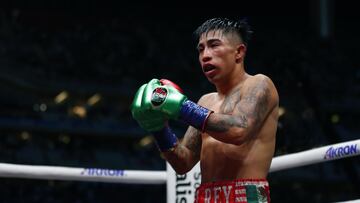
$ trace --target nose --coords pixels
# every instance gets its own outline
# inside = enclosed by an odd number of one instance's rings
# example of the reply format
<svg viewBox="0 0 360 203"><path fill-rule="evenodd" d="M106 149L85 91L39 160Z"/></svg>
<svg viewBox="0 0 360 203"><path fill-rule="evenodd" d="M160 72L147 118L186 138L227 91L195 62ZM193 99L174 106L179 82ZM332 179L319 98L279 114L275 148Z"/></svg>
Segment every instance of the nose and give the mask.
<svg viewBox="0 0 360 203"><path fill-rule="evenodd" d="M209 62L207 61L211 60L211 54L209 49L205 47L201 55L201 61L204 62Z"/></svg>

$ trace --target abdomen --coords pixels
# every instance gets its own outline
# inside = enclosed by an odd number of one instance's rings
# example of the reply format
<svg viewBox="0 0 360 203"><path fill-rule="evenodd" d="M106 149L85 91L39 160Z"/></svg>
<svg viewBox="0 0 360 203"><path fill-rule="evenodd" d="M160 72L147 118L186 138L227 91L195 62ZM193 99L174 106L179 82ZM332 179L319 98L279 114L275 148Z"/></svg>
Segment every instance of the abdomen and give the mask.
<svg viewBox="0 0 360 203"><path fill-rule="evenodd" d="M226 180L231 180L244 178L266 178L271 161L272 155L262 153L269 151L258 139L254 140L250 143L245 143L239 146L222 143L207 135L203 135L201 158L201 165L202 181L203 183L208 182Z"/></svg>

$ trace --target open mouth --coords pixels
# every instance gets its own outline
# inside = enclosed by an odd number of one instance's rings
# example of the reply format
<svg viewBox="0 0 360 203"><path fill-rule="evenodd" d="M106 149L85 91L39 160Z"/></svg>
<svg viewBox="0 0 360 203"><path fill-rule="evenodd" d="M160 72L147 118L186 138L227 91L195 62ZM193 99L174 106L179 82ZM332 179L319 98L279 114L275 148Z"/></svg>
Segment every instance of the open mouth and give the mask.
<svg viewBox="0 0 360 203"><path fill-rule="evenodd" d="M215 69L216 67L210 64L207 64L203 66L203 71L206 72L204 73L209 72Z"/></svg>

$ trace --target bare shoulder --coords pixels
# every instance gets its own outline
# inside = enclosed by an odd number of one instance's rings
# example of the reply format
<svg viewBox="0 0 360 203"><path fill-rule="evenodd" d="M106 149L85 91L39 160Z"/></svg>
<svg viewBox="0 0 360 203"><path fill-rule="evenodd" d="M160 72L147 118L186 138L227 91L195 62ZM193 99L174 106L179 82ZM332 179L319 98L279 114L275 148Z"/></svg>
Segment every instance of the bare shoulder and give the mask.
<svg viewBox="0 0 360 203"><path fill-rule="evenodd" d="M262 74L255 74L257 75L250 76L249 80L247 81L253 83L265 82L270 84L273 85L273 83L271 79L271 78L266 75Z"/></svg>
<svg viewBox="0 0 360 203"><path fill-rule="evenodd" d="M264 91L269 98L272 104L278 104L279 98L278 93L276 87L270 77L267 76L263 74L259 74L252 76L246 81L244 85L246 89L253 91L260 91L260 92Z"/></svg>
<svg viewBox="0 0 360 203"><path fill-rule="evenodd" d="M217 93L215 92L211 92L213 93L208 93L204 95L198 100L198 104L201 105L203 105L214 99L217 95Z"/></svg>

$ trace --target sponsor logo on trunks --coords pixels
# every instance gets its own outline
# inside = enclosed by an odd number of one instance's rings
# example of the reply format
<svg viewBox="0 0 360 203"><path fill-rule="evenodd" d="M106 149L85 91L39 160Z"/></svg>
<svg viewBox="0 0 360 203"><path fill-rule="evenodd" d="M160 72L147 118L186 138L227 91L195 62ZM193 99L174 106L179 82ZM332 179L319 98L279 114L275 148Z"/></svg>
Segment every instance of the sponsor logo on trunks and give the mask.
<svg viewBox="0 0 360 203"><path fill-rule="evenodd" d="M351 144L353 145L348 145L337 147L330 147L326 152L324 156L324 159L332 159L339 158L341 157L354 155L360 153L360 152L358 149L358 148L357 144Z"/></svg>
<svg viewBox="0 0 360 203"><path fill-rule="evenodd" d="M267 184L262 184L259 182L252 182L252 184L247 184L247 180L243 185L238 185L231 182L216 186L209 186L204 188L200 188L200 198L196 198L200 200L200 201L194 203L228 203L232 202L239 203L253 202L260 203L265 203L269 202L269 189Z"/></svg>
<svg viewBox="0 0 360 203"><path fill-rule="evenodd" d="M154 90L151 97L151 103L155 106L160 106L165 100L167 96L167 89L165 88L159 87L155 89Z"/></svg>
<svg viewBox="0 0 360 203"><path fill-rule="evenodd" d="M88 176L106 176L113 177L124 176L124 170L114 170L108 169L90 168L84 168L82 172L81 170L81 175Z"/></svg>

